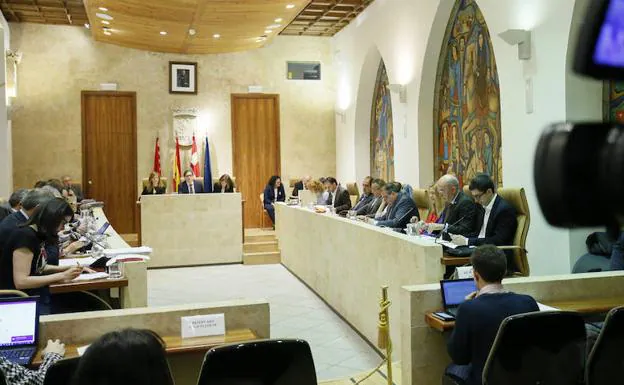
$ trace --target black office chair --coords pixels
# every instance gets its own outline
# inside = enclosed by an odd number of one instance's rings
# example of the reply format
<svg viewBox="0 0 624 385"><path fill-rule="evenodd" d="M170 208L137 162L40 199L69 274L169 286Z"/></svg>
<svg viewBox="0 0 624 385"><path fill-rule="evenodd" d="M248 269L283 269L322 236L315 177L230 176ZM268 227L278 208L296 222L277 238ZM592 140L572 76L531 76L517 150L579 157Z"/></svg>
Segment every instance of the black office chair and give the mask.
<svg viewBox="0 0 624 385"><path fill-rule="evenodd" d="M267 340L221 346L211 349L206 353L197 385L317 385L316 373L311 351L307 342L302 340Z"/></svg>
<svg viewBox="0 0 624 385"><path fill-rule="evenodd" d="M501 324L485 365L482 378L484 385L522 385L531 384L572 385L583 384L584 374L586 331L584 321L578 313L568 312L535 312L508 317Z"/></svg>
<svg viewBox="0 0 624 385"><path fill-rule="evenodd" d="M586 385L614 384L616 379L621 377L624 370L624 352L621 350L624 345L624 307L620 307L612 310L608 313L605 322L588 359L586 371Z"/></svg>
<svg viewBox="0 0 624 385"><path fill-rule="evenodd" d="M68 385L72 383L73 377L79 363L80 357L74 357L76 358L63 359L56 362L48 368L45 376L43 385Z"/></svg>

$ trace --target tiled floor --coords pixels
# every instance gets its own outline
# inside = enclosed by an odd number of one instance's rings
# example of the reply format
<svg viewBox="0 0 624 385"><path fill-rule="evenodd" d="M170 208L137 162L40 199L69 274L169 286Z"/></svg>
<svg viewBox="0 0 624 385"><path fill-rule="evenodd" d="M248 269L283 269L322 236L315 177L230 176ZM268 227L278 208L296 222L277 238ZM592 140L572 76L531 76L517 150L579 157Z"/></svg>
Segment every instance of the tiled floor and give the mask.
<svg viewBox="0 0 624 385"><path fill-rule="evenodd" d="M159 306L186 303L217 301L242 298L265 298L270 302L271 320L271 337L276 338L296 337L304 339L310 343L312 349L319 381L349 377L374 368L381 362L380 356L342 320L337 316L311 291L281 265L263 265L257 266L230 265L226 266L202 267L152 270L148 271L149 289L149 306ZM175 284L184 281L185 285Z"/></svg>

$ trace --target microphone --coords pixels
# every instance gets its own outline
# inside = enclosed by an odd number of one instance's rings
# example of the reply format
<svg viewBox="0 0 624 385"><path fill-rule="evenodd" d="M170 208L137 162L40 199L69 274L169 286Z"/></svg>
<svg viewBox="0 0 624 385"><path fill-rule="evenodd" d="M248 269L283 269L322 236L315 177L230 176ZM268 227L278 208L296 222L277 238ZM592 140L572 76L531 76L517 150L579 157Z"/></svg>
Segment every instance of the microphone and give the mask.
<svg viewBox="0 0 624 385"><path fill-rule="evenodd" d="M448 228L451 226L454 226L461 222L461 221L465 219L465 216L463 216L458 220L453 223L453 224L449 226L449 224L445 222L445 226L443 230L441 231L439 236L438 239L441 238L446 241L453 241L448 233Z"/></svg>

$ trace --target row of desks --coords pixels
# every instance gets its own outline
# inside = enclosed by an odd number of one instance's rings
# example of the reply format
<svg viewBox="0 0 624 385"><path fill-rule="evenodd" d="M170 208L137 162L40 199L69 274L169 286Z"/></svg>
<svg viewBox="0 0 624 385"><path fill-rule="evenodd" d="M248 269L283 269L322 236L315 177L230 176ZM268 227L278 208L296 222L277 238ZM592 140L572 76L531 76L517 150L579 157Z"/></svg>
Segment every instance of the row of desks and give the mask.
<svg viewBox="0 0 624 385"><path fill-rule="evenodd" d="M580 300L558 301L543 303L546 305L564 311L575 311L584 314L599 314L608 312L615 307L622 306L624 303L624 297L615 297L613 298L601 298ZM441 332L443 332L454 329L455 321L444 321L434 316L434 311L425 313L425 322L432 328Z"/></svg>

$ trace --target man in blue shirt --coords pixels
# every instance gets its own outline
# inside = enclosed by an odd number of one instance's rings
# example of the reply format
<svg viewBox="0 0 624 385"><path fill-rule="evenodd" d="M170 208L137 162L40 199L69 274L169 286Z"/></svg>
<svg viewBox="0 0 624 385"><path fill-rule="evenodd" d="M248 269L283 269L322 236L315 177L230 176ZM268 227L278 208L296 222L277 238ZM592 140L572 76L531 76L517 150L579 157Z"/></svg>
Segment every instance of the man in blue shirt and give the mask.
<svg viewBox="0 0 624 385"><path fill-rule="evenodd" d="M483 369L500 325L505 318L513 315L539 311L537 303L532 297L506 291L503 287L501 282L507 271L507 260L505 254L495 246L489 245L477 247L471 257L474 277L478 291L470 295L468 300L459 307L453 332L448 342L447 348L453 363L446 369L446 374L455 378L461 383L472 385L481 385Z"/></svg>

